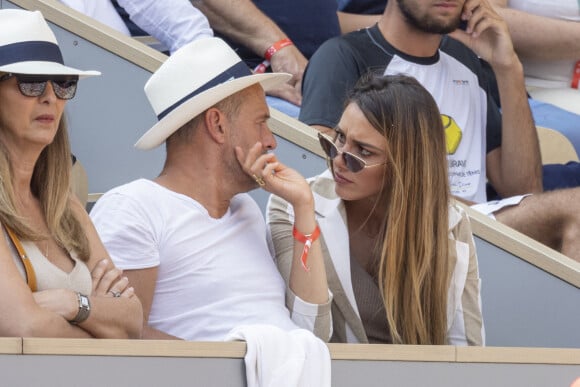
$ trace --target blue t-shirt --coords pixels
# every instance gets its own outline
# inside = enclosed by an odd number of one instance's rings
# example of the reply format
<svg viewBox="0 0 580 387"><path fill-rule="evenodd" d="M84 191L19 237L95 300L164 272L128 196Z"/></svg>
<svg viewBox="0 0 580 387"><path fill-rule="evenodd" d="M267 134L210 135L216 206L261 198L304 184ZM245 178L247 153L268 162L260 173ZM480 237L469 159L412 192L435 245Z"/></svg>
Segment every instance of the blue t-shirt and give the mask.
<svg viewBox="0 0 580 387"><path fill-rule="evenodd" d="M388 0L338 0L339 9L344 12L356 14L382 14L384 10Z"/></svg>

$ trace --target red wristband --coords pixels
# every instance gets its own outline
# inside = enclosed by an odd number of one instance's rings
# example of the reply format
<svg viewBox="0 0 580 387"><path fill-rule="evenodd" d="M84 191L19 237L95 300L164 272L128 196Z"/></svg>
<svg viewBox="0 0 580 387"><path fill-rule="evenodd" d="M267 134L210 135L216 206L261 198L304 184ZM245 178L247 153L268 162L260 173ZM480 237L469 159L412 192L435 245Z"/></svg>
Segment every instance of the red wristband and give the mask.
<svg viewBox="0 0 580 387"><path fill-rule="evenodd" d="M306 265L308 256L308 253L312 243L318 239L320 235L320 229L317 224L315 230L310 234L303 234L298 231L294 225L293 230L293 238L299 242L304 243L304 248L301 257L301 263L304 270L309 271L309 267Z"/></svg>
<svg viewBox="0 0 580 387"><path fill-rule="evenodd" d="M580 61L577 61L575 65L572 78L571 87L574 88L578 89L579 88L580 80Z"/></svg>
<svg viewBox="0 0 580 387"><path fill-rule="evenodd" d="M278 41L268 48L264 54L264 58L269 61L270 61L273 55L277 52L283 48L293 44L293 43L289 38L285 38Z"/></svg>
<svg viewBox="0 0 580 387"><path fill-rule="evenodd" d="M258 65L253 69L254 74L257 74L264 73L269 66L270 66L270 62L268 60L264 60Z"/></svg>

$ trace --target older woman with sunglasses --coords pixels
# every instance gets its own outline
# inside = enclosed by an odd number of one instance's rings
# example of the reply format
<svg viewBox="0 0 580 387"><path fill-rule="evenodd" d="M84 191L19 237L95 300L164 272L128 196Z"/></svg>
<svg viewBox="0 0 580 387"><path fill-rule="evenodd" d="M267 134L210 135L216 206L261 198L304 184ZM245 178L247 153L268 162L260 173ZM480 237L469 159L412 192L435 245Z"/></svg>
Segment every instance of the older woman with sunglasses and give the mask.
<svg viewBox="0 0 580 387"><path fill-rule="evenodd" d="M314 195L316 217L321 233L319 238L324 258L329 288L333 295L331 312L312 316L311 327L326 326L331 318L333 330L331 341L340 342L422 344L484 345L484 333L481 310L478 267L473 239L467 215L451 200L448 184L445 135L440 114L432 97L415 79L404 76L383 76L369 75L361 80L351 95L333 137L319 133L320 143L329 160L329 170L309 182ZM288 203L277 197L271 197L268 207L268 222L279 269L286 279L292 264L292 234L293 210ZM292 309L292 299L287 304Z"/></svg>
<svg viewBox="0 0 580 387"><path fill-rule="evenodd" d="M71 166L71 156L66 126L62 117L66 101L74 97L78 79L99 74L95 71L81 71L64 65L61 53L54 35L39 12L0 10L0 225L2 236L0 240L0 315L0 336L92 337L117 338L140 337L142 326L141 305L125 277L111 262L84 208L69 189Z"/></svg>

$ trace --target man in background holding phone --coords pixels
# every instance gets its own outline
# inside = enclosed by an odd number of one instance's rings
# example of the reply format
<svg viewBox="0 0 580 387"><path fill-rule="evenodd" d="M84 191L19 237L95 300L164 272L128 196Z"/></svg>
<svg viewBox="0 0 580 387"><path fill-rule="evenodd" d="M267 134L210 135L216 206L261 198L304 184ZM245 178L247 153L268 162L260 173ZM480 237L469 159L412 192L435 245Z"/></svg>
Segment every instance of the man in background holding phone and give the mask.
<svg viewBox="0 0 580 387"><path fill-rule="evenodd" d="M479 209L486 213L495 215L498 220L580 261L580 239L573 236L580 225L576 211L570 208L580 201L569 199L580 196L580 189L563 190L542 194L542 170L538 139L525 92L523 69L514 49L506 23L486 0L389 0L380 21L374 26L332 39L323 44L309 62L303 82L303 103L300 120L322 131L329 131L337 124L347 93L364 73L371 70L387 74L402 73L416 78L434 97L442 114L452 123L454 146L448 145L449 177L452 193L463 201L482 204ZM510 200L487 205L486 184L487 180L501 196ZM501 111L490 93L496 81L500 97ZM458 30L462 20L467 23L465 31Z"/></svg>

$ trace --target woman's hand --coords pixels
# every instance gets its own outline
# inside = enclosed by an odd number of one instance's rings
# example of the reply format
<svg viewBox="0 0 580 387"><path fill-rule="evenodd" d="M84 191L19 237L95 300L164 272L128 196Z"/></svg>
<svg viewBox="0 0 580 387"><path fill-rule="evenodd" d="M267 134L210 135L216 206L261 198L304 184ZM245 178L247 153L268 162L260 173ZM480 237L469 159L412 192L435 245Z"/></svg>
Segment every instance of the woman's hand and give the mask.
<svg viewBox="0 0 580 387"><path fill-rule="evenodd" d="M115 267L109 259L103 259L94 267L91 273L92 281L92 296L123 297L132 297L134 294L134 289L129 286L128 278L121 275L123 274L122 270Z"/></svg>

